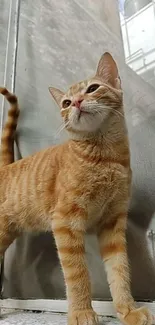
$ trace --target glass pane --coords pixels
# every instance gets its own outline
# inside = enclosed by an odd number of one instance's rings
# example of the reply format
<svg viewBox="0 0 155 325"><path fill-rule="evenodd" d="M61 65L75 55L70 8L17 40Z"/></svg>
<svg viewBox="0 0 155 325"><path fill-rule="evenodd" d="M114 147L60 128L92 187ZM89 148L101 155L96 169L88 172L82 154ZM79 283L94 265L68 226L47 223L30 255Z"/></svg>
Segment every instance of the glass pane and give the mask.
<svg viewBox="0 0 155 325"><path fill-rule="evenodd" d="M155 87L155 0L120 0L120 13L121 25L124 47L126 61L129 66L138 74L151 85Z"/></svg>

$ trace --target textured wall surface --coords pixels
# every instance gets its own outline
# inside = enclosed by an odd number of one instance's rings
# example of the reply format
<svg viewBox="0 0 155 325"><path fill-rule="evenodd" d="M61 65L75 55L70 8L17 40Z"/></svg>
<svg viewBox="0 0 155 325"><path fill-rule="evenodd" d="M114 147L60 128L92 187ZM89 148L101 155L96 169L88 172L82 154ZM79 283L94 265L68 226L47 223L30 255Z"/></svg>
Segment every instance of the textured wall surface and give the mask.
<svg viewBox="0 0 155 325"><path fill-rule="evenodd" d="M9 0L7 3L3 1L0 1L0 84L3 84L5 72L5 60L6 56L7 40L8 21L9 15ZM0 120L2 116L1 108L2 106L2 96L0 99Z"/></svg>
<svg viewBox="0 0 155 325"><path fill-rule="evenodd" d="M7 3L3 1L1 1L0 4L0 80L1 84L3 82L5 66L5 58L6 52L7 34L8 25L9 9L9 0Z"/></svg>
<svg viewBox="0 0 155 325"><path fill-rule="evenodd" d="M113 54L119 65L124 91L125 107L131 143L132 163L134 178L133 191L134 195L131 206L128 234L128 241L129 253L132 269L132 288L135 296L142 299L155 297L155 275L154 264L149 255L145 233L150 219L154 211L155 161L155 131L153 122L155 115L154 105L155 101L155 95L153 89L131 71L125 64L117 7L117 1L111 0L83 0L63 0L59 1L51 0L21 0L18 49L16 77L16 92L19 97L21 112L18 130L18 145L22 158L30 154L55 143L63 141L66 137L65 133L56 134L61 122L59 110L51 99L47 86L52 85L65 90L69 85L89 76L95 71L97 63L102 53L108 50ZM9 296L26 298L30 297L47 298L60 298L65 296L63 279L58 260L53 239L51 234L45 234L30 236L25 234L10 246L6 254L5 263L4 286L4 296ZM94 236L86 236L86 250L92 283L92 291L95 298L109 299L110 295L103 267L99 257L97 244ZM6 8L2 8L1 14L7 25Z"/></svg>

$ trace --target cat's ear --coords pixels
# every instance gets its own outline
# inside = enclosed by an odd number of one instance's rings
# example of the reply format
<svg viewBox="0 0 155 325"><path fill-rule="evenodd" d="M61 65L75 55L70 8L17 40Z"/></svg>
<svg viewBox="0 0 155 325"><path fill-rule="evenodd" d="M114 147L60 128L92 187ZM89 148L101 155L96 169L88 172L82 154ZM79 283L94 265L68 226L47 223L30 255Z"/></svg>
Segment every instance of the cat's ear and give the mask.
<svg viewBox="0 0 155 325"><path fill-rule="evenodd" d="M64 95L64 93L60 90L56 88L52 87L49 87L49 90L52 96L58 105L60 106L62 98Z"/></svg>
<svg viewBox="0 0 155 325"><path fill-rule="evenodd" d="M107 83L108 83L113 87L119 89L121 89L121 81L119 76L118 71L117 65L110 53L106 52L102 55L102 56L98 64L96 75Z"/></svg>

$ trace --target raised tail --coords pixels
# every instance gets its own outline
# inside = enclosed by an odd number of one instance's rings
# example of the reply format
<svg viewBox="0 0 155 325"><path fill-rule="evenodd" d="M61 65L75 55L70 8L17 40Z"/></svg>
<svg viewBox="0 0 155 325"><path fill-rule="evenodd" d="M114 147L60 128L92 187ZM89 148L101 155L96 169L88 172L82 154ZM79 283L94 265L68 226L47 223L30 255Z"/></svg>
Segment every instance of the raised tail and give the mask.
<svg viewBox="0 0 155 325"><path fill-rule="evenodd" d="M10 164L14 162L14 145L15 133L17 125L19 113L19 109L18 102L16 95L15 95L11 93L5 88L0 87L0 93L5 96L5 97L10 104L10 108L8 112L8 118L4 126L2 133L1 141L0 154L0 167Z"/></svg>

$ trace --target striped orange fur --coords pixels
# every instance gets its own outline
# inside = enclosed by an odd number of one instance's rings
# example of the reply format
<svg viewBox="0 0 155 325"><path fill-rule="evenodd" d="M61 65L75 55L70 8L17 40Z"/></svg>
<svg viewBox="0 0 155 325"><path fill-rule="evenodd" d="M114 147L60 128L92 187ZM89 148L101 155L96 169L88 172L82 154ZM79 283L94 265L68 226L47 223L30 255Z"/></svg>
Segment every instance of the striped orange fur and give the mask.
<svg viewBox="0 0 155 325"><path fill-rule="evenodd" d="M14 141L15 133L17 125L19 113L18 101L16 95L12 94L5 88L0 87L0 93L5 96L5 97L8 101L10 104L10 108L8 112L8 119L4 127L2 134L1 140L0 157L0 166L8 165L9 164L13 162L14 162Z"/></svg>
<svg viewBox="0 0 155 325"><path fill-rule="evenodd" d="M128 206L130 195L131 176L129 147L123 107L123 97L117 67L115 62L109 53L105 53L100 59L97 70L96 75L92 78L72 86L66 93L51 87L50 91L59 106L64 125L69 133L70 138L66 143L49 148L0 169L0 246L2 255L10 243L23 231L49 231L53 232L64 276L69 307L68 314L68 325L95 325L98 321L91 304L91 286L85 256L85 235L87 231L96 233L99 241L101 256L104 262L111 293L116 311L122 322L127 325L151 325L153 318L149 311L143 307L136 310L130 290L130 279L125 237ZM9 139L12 144L12 135Z"/></svg>

